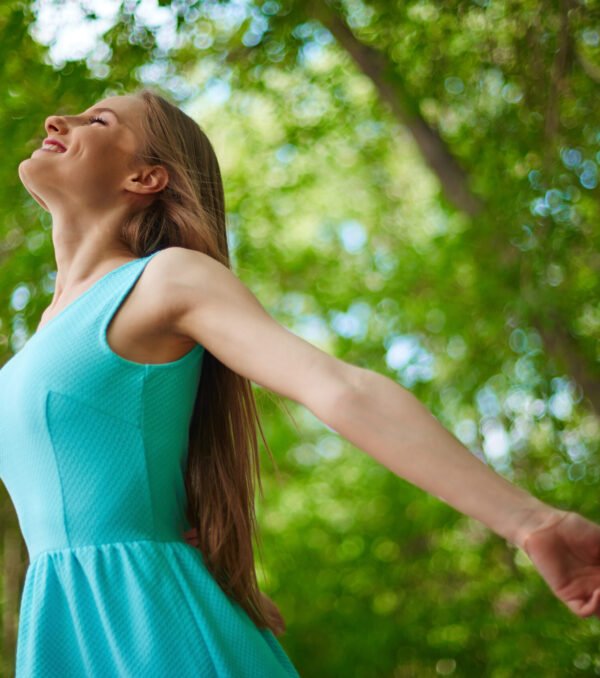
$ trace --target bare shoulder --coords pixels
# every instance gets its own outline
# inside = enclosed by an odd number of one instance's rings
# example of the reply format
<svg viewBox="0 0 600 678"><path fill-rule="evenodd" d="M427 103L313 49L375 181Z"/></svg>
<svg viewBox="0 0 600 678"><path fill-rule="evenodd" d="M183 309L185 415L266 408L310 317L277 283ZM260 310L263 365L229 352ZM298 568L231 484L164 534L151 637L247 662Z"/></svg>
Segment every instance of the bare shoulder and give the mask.
<svg viewBox="0 0 600 678"><path fill-rule="evenodd" d="M197 282L201 276L223 269L233 275L229 269L211 256L199 251L178 246L169 246L155 256L155 263L153 267L153 276L165 282L182 285L186 282Z"/></svg>
<svg viewBox="0 0 600 678"><path fill-rule="evenodd" d="M209 255L199 251L178 246L170 246L159 252L148 266L148 287L152 289L163 310L163 321L177 334L191 336L180 320L192 311L197 312L206 307L209 300L215 303L215 308L226 297L231 295L231 287L239 292L246 289L241 282L229 268Z"/></svg>

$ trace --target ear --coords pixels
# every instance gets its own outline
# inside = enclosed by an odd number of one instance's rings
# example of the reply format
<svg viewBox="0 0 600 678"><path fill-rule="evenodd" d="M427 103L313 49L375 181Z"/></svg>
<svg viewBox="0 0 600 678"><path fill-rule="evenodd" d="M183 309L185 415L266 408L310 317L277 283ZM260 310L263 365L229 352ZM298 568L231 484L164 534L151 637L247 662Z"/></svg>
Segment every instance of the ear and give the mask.
<svg viewBox="0 0 600 678"><path fill-rule="evenodd" d="M164 189L168 184L169 177L166 169L160 165L151 166L136 170L136 172L127 177L125 181L125 189L138 194L149 194L156 193Z"/></svg>

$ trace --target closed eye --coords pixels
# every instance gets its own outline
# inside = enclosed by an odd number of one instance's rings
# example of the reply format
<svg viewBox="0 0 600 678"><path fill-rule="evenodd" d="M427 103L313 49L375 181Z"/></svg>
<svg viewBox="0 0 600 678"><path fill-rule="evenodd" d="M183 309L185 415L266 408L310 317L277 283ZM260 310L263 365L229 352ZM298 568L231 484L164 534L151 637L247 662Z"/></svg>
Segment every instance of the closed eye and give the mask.
<svg viewBox="0 0 600 678"><path fill-rule="evenodd" d="M92 124L94 122L99 122L106 126L107 122L107 121L102 118L98 116L91 116L89 119L90 124Z"/></svg>

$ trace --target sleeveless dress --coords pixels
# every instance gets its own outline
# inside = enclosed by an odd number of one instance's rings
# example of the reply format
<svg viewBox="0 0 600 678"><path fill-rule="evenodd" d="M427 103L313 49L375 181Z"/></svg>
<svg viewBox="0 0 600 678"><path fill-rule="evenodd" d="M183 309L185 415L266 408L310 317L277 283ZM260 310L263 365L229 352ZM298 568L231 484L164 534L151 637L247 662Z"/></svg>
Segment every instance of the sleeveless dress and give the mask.
<svg viewBox="0 0 600 678"><path fill-rule="evenodd" d="M112 350L105 337L109 322L156 252L128 262L107 273L48 322L0 369L0 475L14 505L29 557L20 603L16 658L16 678L193 678L280 678L299 675L272 631L256 627L243 608L225 594L206 568L201 552L182 537L187 528L184 476L190 422L201 371L204 348L199 344L177 361L145 365L121 357Z"/></svg>

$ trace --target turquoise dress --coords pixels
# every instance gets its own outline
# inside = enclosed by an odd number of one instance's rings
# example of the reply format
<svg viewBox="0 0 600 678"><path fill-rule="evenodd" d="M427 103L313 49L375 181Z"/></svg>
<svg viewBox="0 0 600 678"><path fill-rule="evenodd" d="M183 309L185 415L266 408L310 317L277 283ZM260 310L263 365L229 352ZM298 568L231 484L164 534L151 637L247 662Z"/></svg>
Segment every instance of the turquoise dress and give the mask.
<svg viewBox="0 0 600 678"><path fill-rule="evenodd" d="M29 557L20 605L16 663L16 678L280 678L299 675L271 630L258 628L242 608L225 594L207 569L200 551L184 541L183 533L190 527L185 517L186 499L184 481L189 425L201 372L204 348L198 344L179 360L158 364L140 364L115 354L105 339L108 323L156 252L112 269L47 323L0 370L0 475L13 501Z"/></svg>

